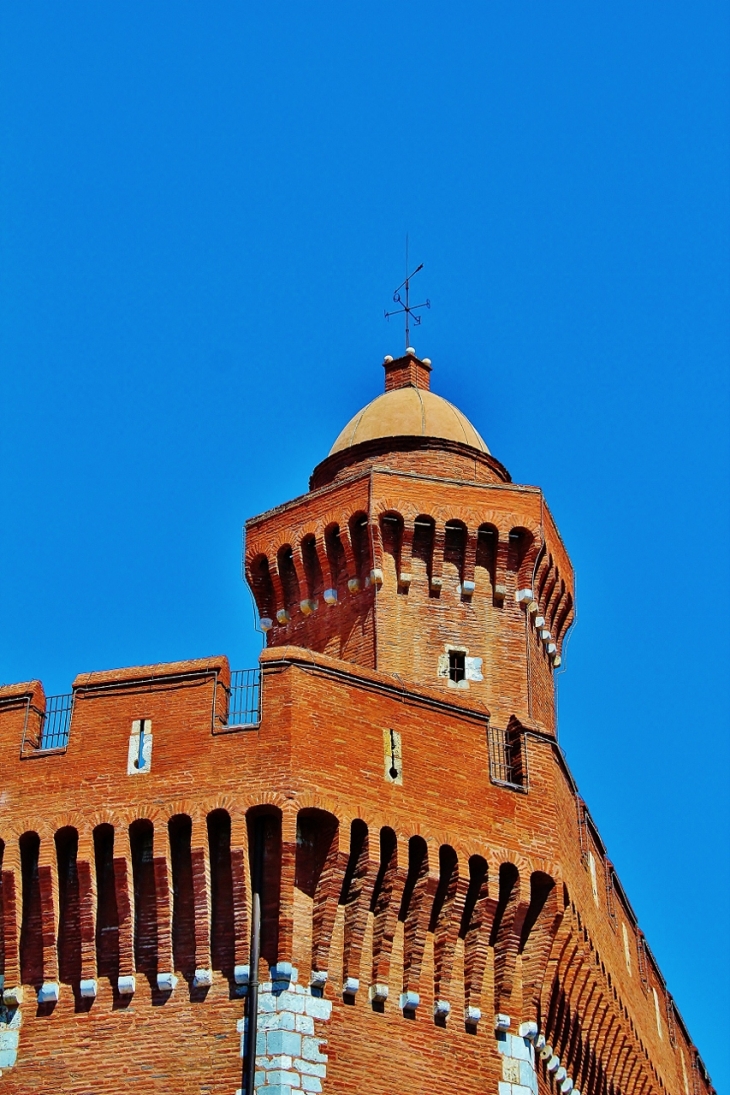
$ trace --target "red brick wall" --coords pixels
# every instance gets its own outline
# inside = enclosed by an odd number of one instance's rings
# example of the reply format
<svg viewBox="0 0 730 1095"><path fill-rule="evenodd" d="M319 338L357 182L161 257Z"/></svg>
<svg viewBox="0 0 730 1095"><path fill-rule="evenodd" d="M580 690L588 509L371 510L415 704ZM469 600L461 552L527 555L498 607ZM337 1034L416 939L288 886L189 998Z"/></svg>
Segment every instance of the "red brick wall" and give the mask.
<svg viewBox="0 0 730 1095"><path fill-rule="evenodd" d="M0 739L6 760L0 820L5 988L13 982L12 954L24 919L19 898L12 932L12 891L22 894L18 846L23 833L39 834L41 872L25 913L25 936L36 938L28 964L18 1063L2 1076L8 1092L234 1091L241 1081L236 1024L244 1012L231 970L248 959L248 820L262 810L270 812L265 879L264 962L292 960L306 985L312 968L327 969L333 1019L318 1031L329 1040L325 1091L388 1093L398 1088L494 1091L501 1075L492 1026L494 1011L508 1011L514 1022L536 1017L583 1092L599 1092L601 1068L610 1075L631 1068L619 1090L637 1090L636 1076L646 1079L644 1090L682 1092L681 1053L691 1074L694 1052L678 1022L672 1046L666 1021L658 1037L651 986L655 986L665 1015L668 997L648 957L649 992L642 984L636 953L639 937L625 909L611 917L606 903L604 853L587 823L580 834L578 801L555 742L524 719L529 779L527 794L490 781L486 710L476 693L413 685L298 648L273 648L264 653L263 719L259 728L227 733L213 717L215 699L222 718L228 667L224 659L80 678L67 752L20 758L22 722L7 695L0 696ZM152 771L127 776L130 723L141 716L152 720ZM402 785L384 777L383 729L402 734ZM51 972L63 982L56 1007L36 1006L33 995ZM128 1000L114 992L117 972L132 969L136 953L137 992ZM181 979L171 997L157 992L154 974L172 965ZM119 900L125 863L130 869L129 895L137 900L137 926ZM375 979L387 982L391 992L381 1011L368 1001L368 984ZM421 994L414 1019L400 1012L397 996L405 987ZM92 1004L78 995L79 974L97 977L100 991ZM206 964L215 970L210 989L192 987L193 969ZM599 881L597 904L583 854L590 839ZM634 955L631 975L626 968L620 923L625 916ZM361 978L354 1002L341 999L344 973ZM450 1001L452 1012L442 1025L432 1017L435 998ZM381 831L393 830L397 843L381 865ZM130 847L129 831L143 832L146 821L154 842ZM484 1015L475 1029L463 1024L466 1003ZM111 826L116 890L103 844L110 832ZM71 869L69 828L78 832L78 851Z"/></svg>

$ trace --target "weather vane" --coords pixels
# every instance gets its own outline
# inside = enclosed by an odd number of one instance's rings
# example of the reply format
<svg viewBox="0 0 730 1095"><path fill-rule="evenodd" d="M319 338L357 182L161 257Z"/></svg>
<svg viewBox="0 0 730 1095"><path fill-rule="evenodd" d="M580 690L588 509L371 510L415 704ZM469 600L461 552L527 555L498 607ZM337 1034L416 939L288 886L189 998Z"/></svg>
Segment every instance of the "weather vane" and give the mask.
<svg viewBox="0 0 730 1095"><path fill-rule="evenodd" d="M386 319L399 314L405 314L405 344L406 350L410 348L410 324L412 319L414 326L420 325L422 317L415 313L424 307L430 309L430 299L416 305L410 305L409 293L411 279L424 268L422 262L412 273L408 273L409 266L408 249L408 236L406 236L406 277L403 283L393 292L393 301L401 307L384 313ZM404 297L400 294L405 290Z"/></svg>

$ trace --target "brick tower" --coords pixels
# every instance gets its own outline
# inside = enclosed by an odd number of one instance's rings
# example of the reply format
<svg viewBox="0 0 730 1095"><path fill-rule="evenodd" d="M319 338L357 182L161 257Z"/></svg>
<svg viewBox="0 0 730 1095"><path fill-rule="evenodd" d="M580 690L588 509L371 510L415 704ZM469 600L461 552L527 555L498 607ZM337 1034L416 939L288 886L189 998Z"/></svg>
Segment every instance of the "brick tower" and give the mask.
<svg viewBox="0 0 730 1095"><path fill-rule="evenodd" d="M231 1095L253 1079L261 1095L457 1092L467 1095L711 1095L713 1089L556 741L554 679L574 613L573 569L540 489L515 484L462 412L430 391L431 363L411 351L385 362L385 392L352 418L311 476L309 493L247 522L245 568L267 640L258 669L231 671L225 657L80 675L68 697L46 697L39 681L0 688L0 733L4 778L0 809L0 966L4 986L0 1026L0 1086L17 1093L201 1092Z"/></svg>

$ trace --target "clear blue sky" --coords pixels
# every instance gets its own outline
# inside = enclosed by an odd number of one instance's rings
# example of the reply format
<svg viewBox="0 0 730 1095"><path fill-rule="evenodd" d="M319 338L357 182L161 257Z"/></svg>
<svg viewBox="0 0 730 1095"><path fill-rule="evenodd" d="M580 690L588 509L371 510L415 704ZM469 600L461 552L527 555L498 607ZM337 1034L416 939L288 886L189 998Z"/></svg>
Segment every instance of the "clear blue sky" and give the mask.
<svg viewBox="0 0 730 1095"><path fill-rule="evenodd" d="M560 687L560 739L661 967L719 1089L729 1088L725 1027L728 979L728 576L729 14L721 2L405 4L59 3L7 0L0 14L0 371L0 681L41 677L49 693L66 692L77 672L226 652L235 667L254 664L259 647L239 566L244 518L300 493L346 419L382 389L382 357L401 348L401 328L382 316L402 272L405 231L432 306L413 342L434 364L434 388L463 408L517 481L542 484L577 569L578 614Z"/></svg>

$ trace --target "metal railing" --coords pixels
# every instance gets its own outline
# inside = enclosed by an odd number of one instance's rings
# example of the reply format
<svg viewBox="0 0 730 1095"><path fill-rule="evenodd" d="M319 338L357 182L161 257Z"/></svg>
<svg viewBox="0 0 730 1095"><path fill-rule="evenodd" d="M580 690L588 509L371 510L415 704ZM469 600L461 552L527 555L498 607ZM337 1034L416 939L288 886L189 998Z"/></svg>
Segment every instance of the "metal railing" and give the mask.
<svg viewBox="0 0 730 1095"><path fill-rule="evenodd" d="M488 725L488 744L490 775L491 782L525 793L528 789L525 735L518 730L506 730Z"/></svg>
<svg viewBox="0 0 730 1095"><path fill-rule="evenodd" d="M261 722L261 671L259 667L252 669L235 670L231 672L231 678L226 729L237 727L256 726Z"/></svg>
<svg viewBox="0 0 730 1095"><path fill-rule="evenodd" d="M71 719L73 708L73 694L66 694L46 697L45 713L43 717L38 747L38 751L45 751L66 748L68 744Z"/></svg>

